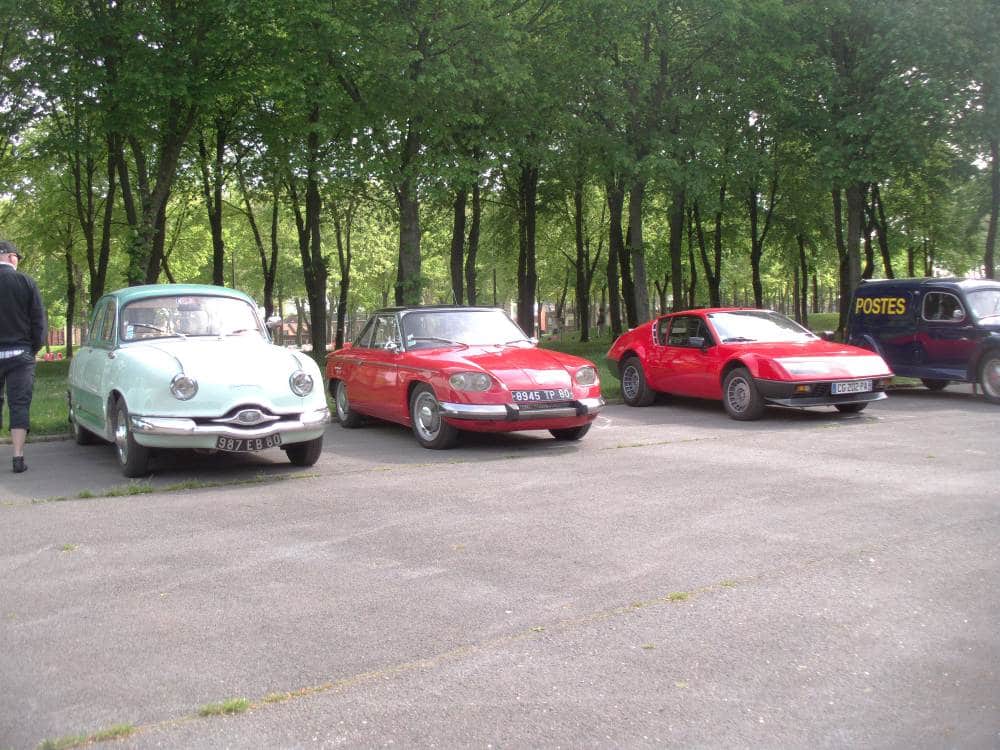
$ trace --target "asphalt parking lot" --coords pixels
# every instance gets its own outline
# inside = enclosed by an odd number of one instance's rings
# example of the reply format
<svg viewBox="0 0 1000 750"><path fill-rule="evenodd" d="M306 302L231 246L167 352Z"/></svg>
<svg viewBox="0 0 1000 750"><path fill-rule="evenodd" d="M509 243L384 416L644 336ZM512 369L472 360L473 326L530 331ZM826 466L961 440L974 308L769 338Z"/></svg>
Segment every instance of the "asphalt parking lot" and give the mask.
<svg viewBox="0 0 1000 750"><path fill-rule="evenodd" d="M378 424L351 431L330 425L323 457L312 470L293 469L278 450L247 457L180 455L154 462L155 475L127 495L109 446L80 447L68 441L30 444L26 475L0 474L0 750L131 725L131 734L109 746L134 748L505 747L999 747L1000 734L1000 411L964 388L900 391L858 415L773 410L759 423L729 421L719 404L677 400L639 409L611 405L585 440L568 446L540 433L472 438L446 453L423 450L403 428ZM208 705L244 698L240 713L204 716Z"/></svg>

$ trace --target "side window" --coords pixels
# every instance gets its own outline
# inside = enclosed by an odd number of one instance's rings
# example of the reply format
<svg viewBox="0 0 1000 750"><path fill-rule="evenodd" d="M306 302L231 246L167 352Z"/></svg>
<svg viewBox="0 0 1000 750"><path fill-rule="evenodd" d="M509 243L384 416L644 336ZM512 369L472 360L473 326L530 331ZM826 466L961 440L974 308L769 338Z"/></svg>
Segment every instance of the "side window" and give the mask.
<svg viewBox="0 0 1000 750"><path fill-rule="evenodd" d="M928 321L962 322L966 316L965 311L960 301L955 295L945 292L928 292L924 299L922 311L923 318Z"/></svg>
<svg viewBox="0 0 1000 750"><path fill-rule="evenodd" d="M114 304L112 300L106 300L95 309L92 319L87 343L92 346L105 346L113 337L114 313Z"/></svg>
<svg viewBox="0 0 1000 750"><path fill-rule="evenodd" d="M702 319L696 316L682 316L673 318L667 339L667 345L687 347L692 345L690 341L691 338L699 337L703 339L705 345L713 345L712 337L707 326Z"/></svg>
<svg viewBox="0 0 1000 750"><path fill-rule="evenodd" d="M672 318L665 317L658 320L655 326L655 335L656 343L662 346L667 344L667 334L671 319Z"/></svg>
<svg viewBox="0 0 1000 750"><path fill-rule="evenodd" d="M386 348L387 345L392 344L399 345L400 339L395 316L379 316L376 320L372 341L371 348Z"/></svg>
<svg viewBox="0 0 1000 750"><path fill-rule="evenodd" d="M372 335L376 324L376 318L372 318L368 322L355 342L355 346L363 348L370 348L371 346Z"/></svg>

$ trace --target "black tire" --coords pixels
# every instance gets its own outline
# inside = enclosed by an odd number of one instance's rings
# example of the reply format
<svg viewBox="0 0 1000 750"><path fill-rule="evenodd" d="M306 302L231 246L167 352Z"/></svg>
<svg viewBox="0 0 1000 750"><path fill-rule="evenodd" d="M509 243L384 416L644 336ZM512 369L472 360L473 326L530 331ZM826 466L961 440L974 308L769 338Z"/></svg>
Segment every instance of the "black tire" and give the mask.
<svg viewBox="0 0 1000 750"><path fill-rule="evenodd" d="M937 379L922 379L923 384L929 391L941 391L948 385L950 381Z"/></svg>
<svg viewBox="0 0 1000 750"><path fill-rule="evenodd" d="M996 404L1000 404L1000 351L993 351L986 354L980 362L979 371L979 382L985 398L992 403Z"/></svg>
<svg viewBox="0 0 1000 750"><path fill-rule="evenodd" d="M655 398L656 392L648 386L640 360L635 356L631 356L623 360L620 367L620 377L623 400L628 406L639 407L651 405Z"/></svg>
<svg viewBox="0 0 1000 750"><path fill-rule="evenodd" d="M341 427L351 429L359 427L363 420L362 416L351 408L348 396L346 383L338 379L333 387L334 395L336 416Z"/></svg>
<svg viewBox="0 0 1000 750"><path fill-rule="evenodd" d="M71 402L70 403L70 412L69 419L72 435L76 444L81 446L92 445L98 442L99 438L93 433L83 427L77 422Z"/></svg>
<svg viewBox="0 0 1000 750"><path fill-rule="evenodd" d="M862 402L858 403L836 404L835 408L842 413L858 413L864 410L868 406L868 402Z"/></svg>
<svg viewBox="0 0 1000 750"><path fill-rule="evenodd" d="M283 448L291 464L298 466L306 467L314 465L318 460L322 453L323 443L323 435L312 440L290 444Z"/></svg>
<svg viewBox="0 0 1000 750"><path fill-rule="evenodd" d="M737 367L729 372L724 378L722 387L723 393L723 403L726 411L731 418L742 421L750 421L760 419L765 411L765 403L749 371L742 367Z"/></svg>
<svg viewBox="0 0 1000 750"><path fill-rule="evenodd" d="M421 384L416 386L411 395L410 402L410 412L413 433L422 447L433 449L448 449L454 445L458 436L458 429L446 422L441 413L440 405L431 387L425 384Z"/></svg>
<svg viewBox="0 0 1000 750"><path fill-rule="evenodd" d="M592 425L589 422L588 424L576 427L570 428L550 429L550 433L557 441L577 441L586 435Z"/></svg>
<svg viewBox="0 0 1000 750"><path fill-rule="evenodd" d="M149 449L135 442L130 424L127 406L124 400L118 400L116 406L115 429L114 433L116 454L123 475L128 478L135 478L143 476L147 473L149 454Z"/></svg>

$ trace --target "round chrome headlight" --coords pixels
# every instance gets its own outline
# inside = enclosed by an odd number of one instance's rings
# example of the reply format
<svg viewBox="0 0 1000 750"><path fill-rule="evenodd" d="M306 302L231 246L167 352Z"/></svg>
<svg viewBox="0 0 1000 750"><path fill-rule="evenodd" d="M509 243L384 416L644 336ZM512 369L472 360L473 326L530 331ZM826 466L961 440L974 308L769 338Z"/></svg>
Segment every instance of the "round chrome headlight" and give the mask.
<svg viewBox="0 0 1000 750"><path fill-rule="evenodd" d="M490 377L484 373L478 372L463 372L454 374L449 379L450 385L457 390L463 391L484 392L490 389L492 383Z"/></svg>
<svg viewBox="0 0 1000 750"><path fill-rule="evenodd" d="M312 376L301 370L297 370L289 377L289 382L292 392L299 396L306 396L312 391L314 384Z"/></svg>
<svg viewBox="0 0 1000 750"><path fill-rule="evenodd" d="M578 385L585 386L590 386L595 384L598 380L597 372L595 368L591 366L584 366L575 373L575 380Z"/></svg>
<svg viewBox="0 0 1000 750"><path fill-rule="evenodd" d="M185 401L194 397L197 393L198 389L198 385L196 380L182 373L175 376L172 380L170 386L171 393L179 400Z"/></svg>

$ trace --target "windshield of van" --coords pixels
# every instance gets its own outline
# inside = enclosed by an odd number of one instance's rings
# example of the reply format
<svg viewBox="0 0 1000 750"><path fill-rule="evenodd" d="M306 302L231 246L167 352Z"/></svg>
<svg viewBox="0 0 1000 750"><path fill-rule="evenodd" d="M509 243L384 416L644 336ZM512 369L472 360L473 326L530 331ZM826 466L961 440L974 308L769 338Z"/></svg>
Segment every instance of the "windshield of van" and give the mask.
<svg viewBox="0 0 1000 750"><path fill-rule="evenodd" d="M996 318L1000 317L1000 289L983 289L968 293L967 298L973 313L976 318L980 320L988 318Z"/></svg>
<svg viewBox="0 0 1000 750"><path fill-rule="evenodd" d="M714 313L707 314L722 343L757 342L798 342L814 340L817 336L785 316L769 311L748 310Z"/></svg>

